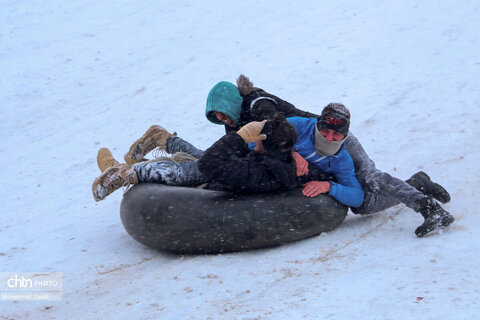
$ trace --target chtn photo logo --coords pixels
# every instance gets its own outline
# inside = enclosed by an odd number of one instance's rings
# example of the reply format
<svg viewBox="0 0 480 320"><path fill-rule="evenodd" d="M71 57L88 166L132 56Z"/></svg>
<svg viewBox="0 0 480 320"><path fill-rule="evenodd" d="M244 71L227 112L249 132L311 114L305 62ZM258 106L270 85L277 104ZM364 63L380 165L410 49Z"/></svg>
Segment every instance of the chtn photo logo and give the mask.
<svg viewBox="0 0 480 320"><path fill-rule="evenodd" d="M43 280L33 280L30 278L26 278L23 276L19 277L16 273L13 277L9 278L7 281L7 286L10 288L23 288L44 287L56 287L59 283L55 280L41 279Z"/></svg>
<svg viewBox="0 0 480 320"><path fill-rule="evenodd" d="M63 277L62 273L25 273L21 272L9 273L0 273L0 290L1 300L63 300Z"/></svg>

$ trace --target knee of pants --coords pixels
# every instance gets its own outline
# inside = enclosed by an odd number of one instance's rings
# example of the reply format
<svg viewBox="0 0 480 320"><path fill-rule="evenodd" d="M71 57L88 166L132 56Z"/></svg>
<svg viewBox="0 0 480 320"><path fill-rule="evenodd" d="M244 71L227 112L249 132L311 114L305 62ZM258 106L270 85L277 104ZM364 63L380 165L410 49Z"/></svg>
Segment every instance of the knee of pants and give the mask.
<svg viewBox="0 0 480 320"><path fill-rule="evenodd" d="M380 171L376 171L374 172L369 174L364 178L364 182L372 192L379 192L386 183L391 179L390 175L384 172Z"/></svg>
<svg viewBox="0 0 480 320"><path fill-rule="evenodd" d="M379 212L394 206L401 202L389 196L385 196L375 193L367 192L365 195L364 201L360 207L356 208L350 208L353 213L361 215L367 215Z"/></svg>

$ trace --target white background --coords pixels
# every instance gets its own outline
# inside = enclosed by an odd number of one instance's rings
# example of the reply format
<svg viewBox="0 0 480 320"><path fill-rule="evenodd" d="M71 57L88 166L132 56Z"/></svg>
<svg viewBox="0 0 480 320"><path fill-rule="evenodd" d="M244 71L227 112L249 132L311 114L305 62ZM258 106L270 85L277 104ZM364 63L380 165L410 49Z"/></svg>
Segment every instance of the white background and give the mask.
<svg viewBox="0 0 480 320"><path fill-rule="evenodd" d="M419 319L476 319L480 313L479 200L480 43L478 34L480 5L479 1L388 0L328 1L24 1L4 0L0 2L0 182L0 272L61 272L64 276L64 301L0 301L0 319ZM404 180L422 169L450 191L453 200L445 206L457 220L447 231L419 240L412 231L423 221L422 216L401 205L369 217L350 216L338 229L318 237L272 249L223 255L183 256L165 254L139 244L126 234L118 214L123 191L118 191L100 203L94 203L90 187L97 174L96 153L101 146L109 147L118 159L151 124L160 124L203 149L210 145L224 133L223 127L210 124L203 115L208 90L220 80L234 81L241 72L250 77L254 84L302 108L317 113L329 102L343 102L352 112L352 129L379 168Z"/></svg>

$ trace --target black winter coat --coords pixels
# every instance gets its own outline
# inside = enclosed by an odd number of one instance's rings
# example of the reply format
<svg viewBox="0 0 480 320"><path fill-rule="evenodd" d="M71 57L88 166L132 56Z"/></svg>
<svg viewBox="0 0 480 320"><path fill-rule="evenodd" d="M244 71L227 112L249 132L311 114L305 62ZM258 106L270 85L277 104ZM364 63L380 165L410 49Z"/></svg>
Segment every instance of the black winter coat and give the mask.
<svg viewBox="0 0 480 320"><path fill-rule="evenodd" d="M252 121L259 121L264 120L264 118L256 119L252 119L251 112L251 108L256 106L260 103L270 103L273 105L277 112L285 116L286 118L295 116L307 118L318 118L320 115L315 114L295 108L292 104L266 92L262 89L254 87L251 92L243 96L242 95L243 100L239 123L238 123L236 127L232 127L225 125L226 133L238 131L241 127L248 123ZM268 98L266 99L260 99L252 106L252 102L259 98Z"/></svg>
<svg viewBox="0 0 480 320"><path fill-rule="evenodd" d="M210 182L207 186L207 189L230 191L240 193L256 193L292 189L309 180L326 180L329 178L317 168L313 166L309 166L309 175L300 179L296 178L296 167L295 162L292 158L287 162L275 159L250 150L242 138L234 132L225 135L204 152L203 156L198 161L198 168L207 178Z"/></svg>

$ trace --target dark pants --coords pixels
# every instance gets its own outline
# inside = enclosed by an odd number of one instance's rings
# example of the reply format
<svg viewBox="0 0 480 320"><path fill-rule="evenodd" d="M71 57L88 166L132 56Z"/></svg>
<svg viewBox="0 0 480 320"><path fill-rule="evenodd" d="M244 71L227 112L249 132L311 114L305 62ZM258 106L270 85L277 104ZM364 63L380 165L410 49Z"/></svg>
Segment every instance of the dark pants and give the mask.
<svg viewBox="0 0 480 320"><path fill-rule="evenodd" d="M203 175L198 168L197 164L198 160L179 163L172 161L163 161L144 163L139 163L134 166L139 182L153 182L176 186L188 186L193 187L207 182L206 178ZM172 154L179 152L184 152L198 159L202 156L203 152L184 140L176 136L171 136L167 142L167 151Z"/></svg>
<svg viewBox="0 0 480 320"><path fill-rule="evenodd" d="M188 142L179 137L175 136L170 136L167 142L167 149L170 154L173 154L179 152L183 152L188 154L198 159L203 155L204 151L199 149L198 149Z"/></svg>

